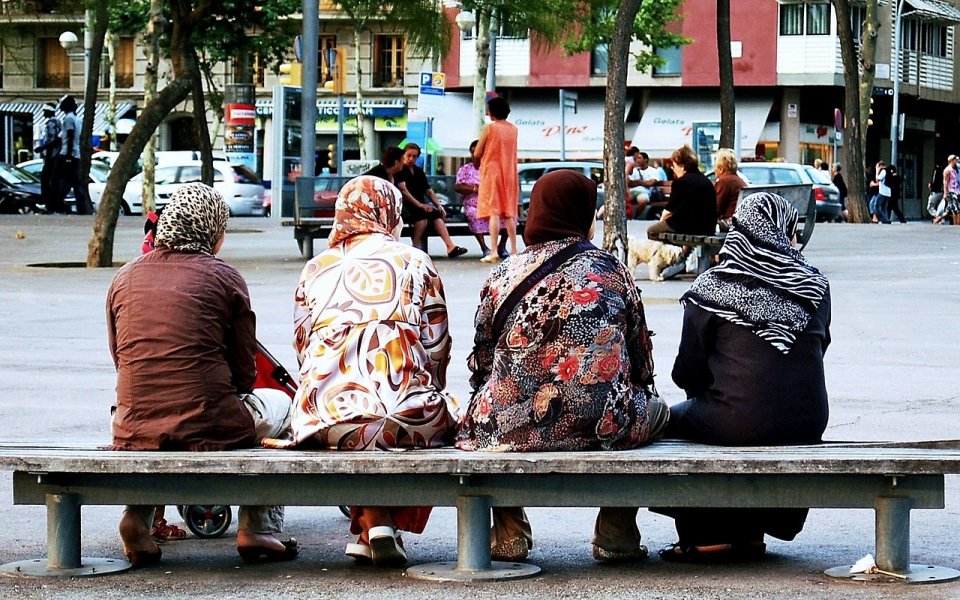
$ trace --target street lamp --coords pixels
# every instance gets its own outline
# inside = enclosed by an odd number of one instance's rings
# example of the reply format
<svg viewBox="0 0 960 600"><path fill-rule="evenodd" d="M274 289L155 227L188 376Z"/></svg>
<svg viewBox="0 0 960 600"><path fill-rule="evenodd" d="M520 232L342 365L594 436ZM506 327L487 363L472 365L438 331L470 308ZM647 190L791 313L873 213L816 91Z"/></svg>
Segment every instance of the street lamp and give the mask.
<svg viewBox="0 0 960 600"><path fill-rule="evenodd" d="M79 55L72 51L79 45L79 40L76 34L71 31L66 31L61 33L58 39L61 46L66 50L68 57L72 58ZM87 79L89 74L90 50L89 36L85 32L84 39L83 57L84 59L83 82L83 87L85 90ZM66 87L70 87L68 73L68 82Z"/></svg>
<svg viewBox="0 0 960 600"><path fill-rule="evenodd" d="M495 84L496 78L496 18L491 9L488 31L484 32L477 31L476 39L478 44L482 35L487 34L489 41L489 54L486 81L481 82L479 76L475 71L473 101L476 126L478 136L484 122L486 99L494 94L496 88ZM471 32L477 24L477 17L470 10L461 10L456 17L455 21L459 29L464 32ZM475 59L475 63L479 68L479 62ZM474 55L479 57L479 51Z"/></svg>
<svg viewBox="0 0 960 600"><path fill-rule="evenodd" d="M898 164L898 143L900 134L899 127L899 108L900 78L900 61L901 53L900 49L903 11L905 0L899 0L894 17L894 34L891 76L893 80L893 91L891 124L890 128L891 150L890 163Z"/></svg>

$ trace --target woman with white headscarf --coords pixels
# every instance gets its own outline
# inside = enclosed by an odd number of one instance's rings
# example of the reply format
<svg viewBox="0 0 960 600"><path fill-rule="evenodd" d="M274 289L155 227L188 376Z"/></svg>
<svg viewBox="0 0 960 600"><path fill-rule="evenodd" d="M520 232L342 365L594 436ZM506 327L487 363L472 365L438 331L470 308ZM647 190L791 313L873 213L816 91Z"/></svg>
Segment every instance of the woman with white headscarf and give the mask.
<svg viewBox="0 0 960 600"><path fill-rule="evenodd" d="M681 300L684 306L684 320L679 351L672 372L673 381L686 392L689 399L671 407L671 417L666 436L725 446L806 444L819 442L828 420L828 402L822 357L830 341L830 296L827 278L794 248L798 212L780 196L759 192L740 201L732 220L733 225L719 254L721 263L700 275ZM702 562L759 557L765 552L764 533L789 541L802 529L807 509L657 509L675 518L680 541L663 549L659 556L670 562Z"/></svg>

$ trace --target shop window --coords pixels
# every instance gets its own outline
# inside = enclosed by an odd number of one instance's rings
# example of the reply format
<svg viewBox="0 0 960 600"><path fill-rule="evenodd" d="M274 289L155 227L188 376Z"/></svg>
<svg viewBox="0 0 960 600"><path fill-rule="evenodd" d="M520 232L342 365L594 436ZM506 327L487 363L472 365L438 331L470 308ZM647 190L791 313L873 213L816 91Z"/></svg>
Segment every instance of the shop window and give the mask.
<svg viewBox="0 0 960 600"><path fill-rule="evenodd" d="M39 43L39 60L40 68L37 74L37 88L70 88L71 60L66 51L60 44L58 38L40 38Z"/></svg>
<svg viewBox="0 0 960 600"><path fill-rule="evenodd" d="M602 44L592 50L591 59L591 75L606 75L608 71L608 44Z"/></svg>
<svg viewBox="0 0 960 600"><path fill-rule="evenodd" d="M404 70L404 44L403 37L398 35L375 35L375 45L373 83L373 87L402 87Z"/></svg>
<svg viewBox="0 0 960 600"><path fill-rule="evenodd" d="M676 47L660 48L662 47L655 48L655 54L659 57L664 60L663 64L653 68L653 75L658 76L667 76L680 75L682 70L682 58L681 47Z"/></svg>
<svg viewBox="0 0 960 600"><path fill-rule="evenodd" d="M806 35L829 35L831 27L830 19L831 13L831 8L829 3L814 3L806 5Z"/></svg>
<svg viewBox="0 0 960 600"><path fill-rule="evenodd" d="M784 36L803 35L804 4L782 4L780 7L780 35Z"/></svg>

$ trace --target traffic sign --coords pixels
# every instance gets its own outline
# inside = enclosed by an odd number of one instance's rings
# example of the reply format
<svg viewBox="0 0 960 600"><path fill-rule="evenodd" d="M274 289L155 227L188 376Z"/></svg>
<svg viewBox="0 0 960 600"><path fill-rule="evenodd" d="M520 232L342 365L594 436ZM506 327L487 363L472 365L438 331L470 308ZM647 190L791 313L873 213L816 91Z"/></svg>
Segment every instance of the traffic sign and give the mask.
<svg viewBox="0 0 960 600"><path fill-rule="evenodd" d="M444 108L443 98L445 94L445 73L441 72L427 72L425 71L420 73L419 82L419 90L417 108L418 115L428 117L436 117Z"/></svg>

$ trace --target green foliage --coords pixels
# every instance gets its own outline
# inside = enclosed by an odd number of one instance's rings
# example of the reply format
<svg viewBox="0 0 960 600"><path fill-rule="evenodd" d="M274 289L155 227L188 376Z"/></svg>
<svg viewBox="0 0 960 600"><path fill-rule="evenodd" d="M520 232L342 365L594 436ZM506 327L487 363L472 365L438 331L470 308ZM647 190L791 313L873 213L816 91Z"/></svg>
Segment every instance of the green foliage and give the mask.
<svg viewBox="0 0 960 600"><path fill-rule="evenodd" d="M193 40L198 50L209 62L227 62L247 54L257 54L269 64L278 65L290 51L294 38L300 31L300 22L289 19L289 15L299 13L301 6L300 0L222 0L214 3L215 7L199 22L195 30Z"/></svg>
<svg viewBox="0 0 960 600"><path fill-rule="evenodd" d="M108 3L108 29L112 32L124 36L138 34L146 28L150 5L149 0L113 0Z"/></svg>
<svg viewBox="0 0 960 600"><path fill-rule="evenodd" d="M337 4L349 18L356 31L362 31L370 27L373 22L381 22L388 25L391 30L401 31L405 34L407 43L421 50L425 56L434 56L443 57L450 48L452 27L443 11L439 10L436 0L405 0L397 2L386 3L381 0L338 0Z"/></svg>
<svg viewBox="0 0 960 600"><path fill-rule="evenodd" d="M678 18L678 7L682 4L682 0L643 0L633 26L633 38L642 44L643 48L635 57L637 69L643 72L662 65L665 61L654 53L655 48L670 48L688 44L691 40L666 30L666 26ZM619 0L589 0L570 2L568 8L575 17L571 22L578 23L580 28L568 28L562 40L563 47L570 54L587 51L608 43L613 32L618 8L620 4Z"/></svg>

